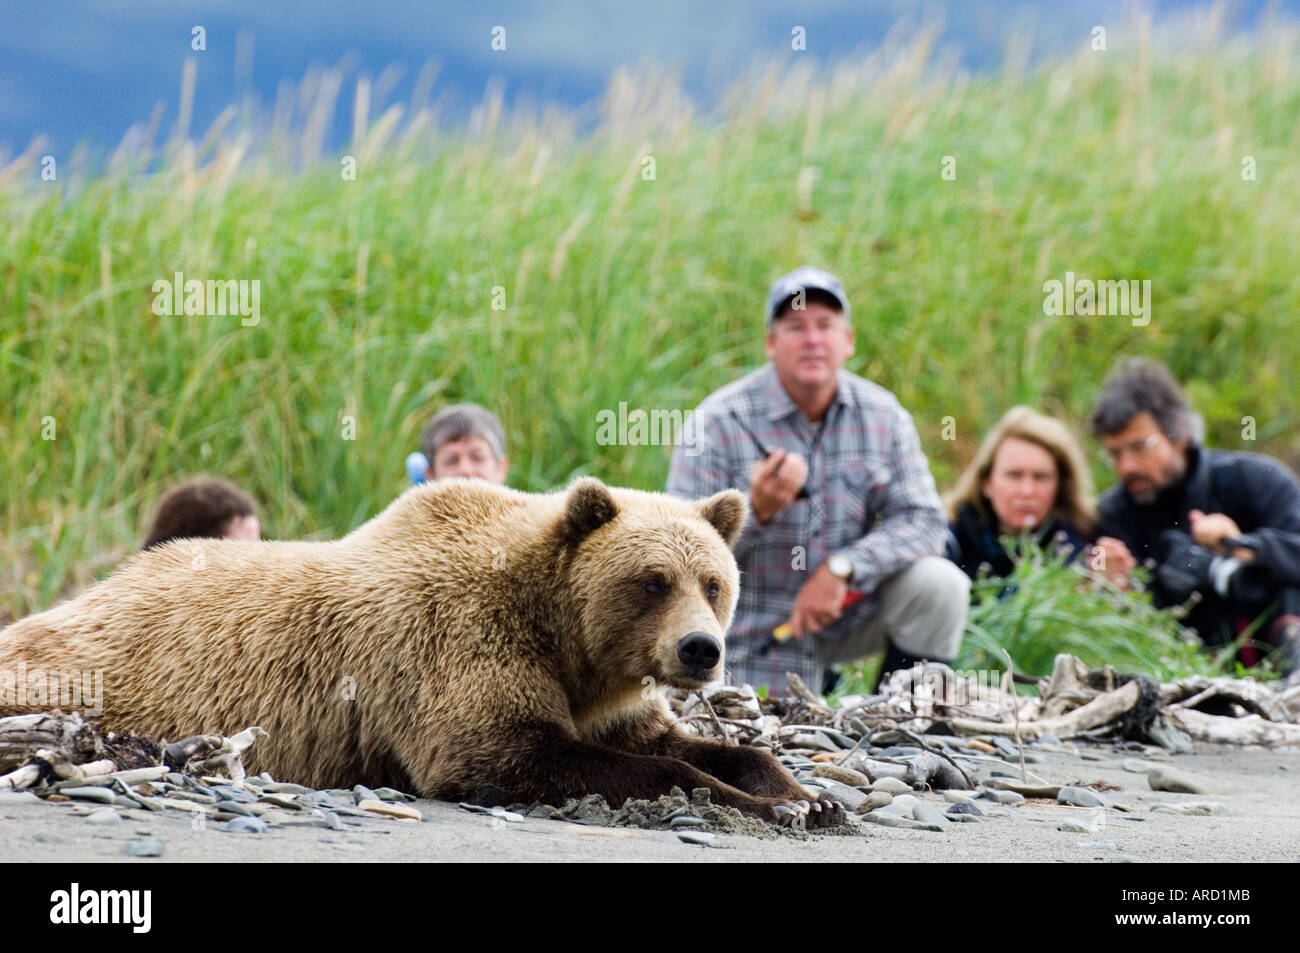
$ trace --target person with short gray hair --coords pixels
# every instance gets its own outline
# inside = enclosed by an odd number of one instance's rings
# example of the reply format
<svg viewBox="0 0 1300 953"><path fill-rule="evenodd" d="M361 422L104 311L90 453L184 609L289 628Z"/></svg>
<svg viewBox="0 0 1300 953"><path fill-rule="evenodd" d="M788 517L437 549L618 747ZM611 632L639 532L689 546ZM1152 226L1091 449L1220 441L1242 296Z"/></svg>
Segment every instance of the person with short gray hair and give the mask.
<svg viewBox="0 0 1300 953"><path fill-rule="evenodd" d="M1100 534L1094 567L1125 588L1138 560L1154 560L1153 602L1167 608L1200 597L1184 620L1209 646L1233 640L1259 615L1268 612L1261 634L1274 648L1281 668L1295 668L1300 661L1300 480L1276 459L1257 453L1211 450L1201 446L1201 423L1167 369L1151 360L1129 359L1108 378L1092 409L1091 425L1120 481L1099 499ZM1244 665L1255 665L1261 657L1254 645L1246 645L1239 654Z"/></svg>
<svg viewBox="0 0 1300 953"><path fill-rule="evenodd" d="M508 468L503 425L496 415L477 403L462 403L445 408L433 416L425 426L422 437L423 480L436 480L451 477L477 477L493 483L504 484ZM411 471L413 480L418 473ZM420 468L417 460L415 470Z"/></svg>

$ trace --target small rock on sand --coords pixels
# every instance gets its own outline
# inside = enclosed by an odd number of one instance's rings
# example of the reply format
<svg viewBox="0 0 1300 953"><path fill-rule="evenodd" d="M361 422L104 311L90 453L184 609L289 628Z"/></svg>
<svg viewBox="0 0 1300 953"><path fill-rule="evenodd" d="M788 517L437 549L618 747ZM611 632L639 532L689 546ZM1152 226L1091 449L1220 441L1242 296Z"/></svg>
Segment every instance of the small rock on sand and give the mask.
<svg viewBox="0 0 1300 953"><path fill-rule="evenodd" d="M421 820L422 815L419 810L401 803L366 799L358 803L358 808L372 813L404 819Z"/></svg>
<svg viewBox="0 0 1300 953"><path fill-rule="evenodd" d="M883 792L893 795L903 794L911 791L911 787L903 781L897 778L891 777L881 777L871 784L874 791Z"/></svg>
<svg viewBox="0 0 1300 953"><path fill-rule="evenodd" d="M1224 805L1211 802L1186 802L1181 804L1159 803L1153 804L1150 809L1153 812L1168 813L1189 816L1201 816L1225 813Z"/></svg>
<svg viewBox="0 0 1300 953"><path fill-rule="evenodd" d="M853 787L871 787L872 783L866 775L852 769L830 764L820 764L811 771L814 776L828 778Z"/></svg>
<svg viewBox="0 0 1300 953"><path fill-rule="evenodd" d="M1209 780L1193 774L1166 767L1157 767L1147 774L1148 783L1152 790L1176 793L1203 794L1214 793L1214 786Z"/></svg>

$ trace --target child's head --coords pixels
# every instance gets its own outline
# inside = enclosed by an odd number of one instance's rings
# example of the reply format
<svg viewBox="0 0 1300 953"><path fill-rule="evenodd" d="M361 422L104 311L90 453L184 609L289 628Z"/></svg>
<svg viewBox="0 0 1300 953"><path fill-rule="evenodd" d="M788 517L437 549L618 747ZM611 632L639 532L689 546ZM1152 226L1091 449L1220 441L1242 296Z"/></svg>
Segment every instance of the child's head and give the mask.
<svg viewBox="0 0 1300 953"><path fill-rule="evenodd" d="M435 415L424 428L421 448L428 461L425 479L434 480L455 476L476 477L498 484L504 484L508 466L504 443L504 430L498 418L479 404L465 403L446 408Z"/></svg>
<svg viewBox="0 0 1300 953"><path fill-rule="evenodd" d="M260 538L260 527L254 502L250 496L229 482L201 476L189 480L167 492L162 498L142 548L147 549L178 538L218 538L256 540Z"/></svg>

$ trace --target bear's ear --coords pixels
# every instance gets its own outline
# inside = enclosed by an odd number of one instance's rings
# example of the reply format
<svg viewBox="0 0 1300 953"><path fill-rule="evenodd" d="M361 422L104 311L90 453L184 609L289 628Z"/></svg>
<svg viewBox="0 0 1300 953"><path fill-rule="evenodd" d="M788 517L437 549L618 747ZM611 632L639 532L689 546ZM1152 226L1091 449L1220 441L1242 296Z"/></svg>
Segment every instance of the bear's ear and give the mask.
<svg viewBox="0 0 1300 953"><path fill-rule="evenodd" d="M748 517L748 504L744 496L736 489L726 489L699 503L701 516L715 528L729 547L733 547Z"/></svg>
<svg viewBox="0 0 1300 953"><path fill-rule="evenodd" d="M562 534L567 544L575 545L596 529L613 519L617 514L617 509L608 488L596 478L584 477L575 482L568 491Z"/></svg>

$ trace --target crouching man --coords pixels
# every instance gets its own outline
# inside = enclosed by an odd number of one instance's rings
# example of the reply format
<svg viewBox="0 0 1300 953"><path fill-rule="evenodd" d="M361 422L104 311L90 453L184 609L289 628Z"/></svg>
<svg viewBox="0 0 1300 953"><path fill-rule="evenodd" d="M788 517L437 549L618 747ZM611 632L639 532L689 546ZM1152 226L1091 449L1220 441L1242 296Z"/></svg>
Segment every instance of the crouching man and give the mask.
<svg viewBox="0 0 1300 953"><path fill-rule="evenodd" d="M773 695L784 693L786 672L795 672L814 690L828 690L835 681L829 665L884 651L881 676L923 660L950 662L958 652L969 598L969 578L942 555L946 534L945 516L912 419L890 392L842 368L855 346L848 301L837 278L818 269L802 268L779 279L769 290L766 313L768 364L710 395L695 412L695 444L675 447L666 492L690 500L730 487L748 493L753 515L733 549L742 573L741 599L727 640L729 682L768 686Z"/></svg>

